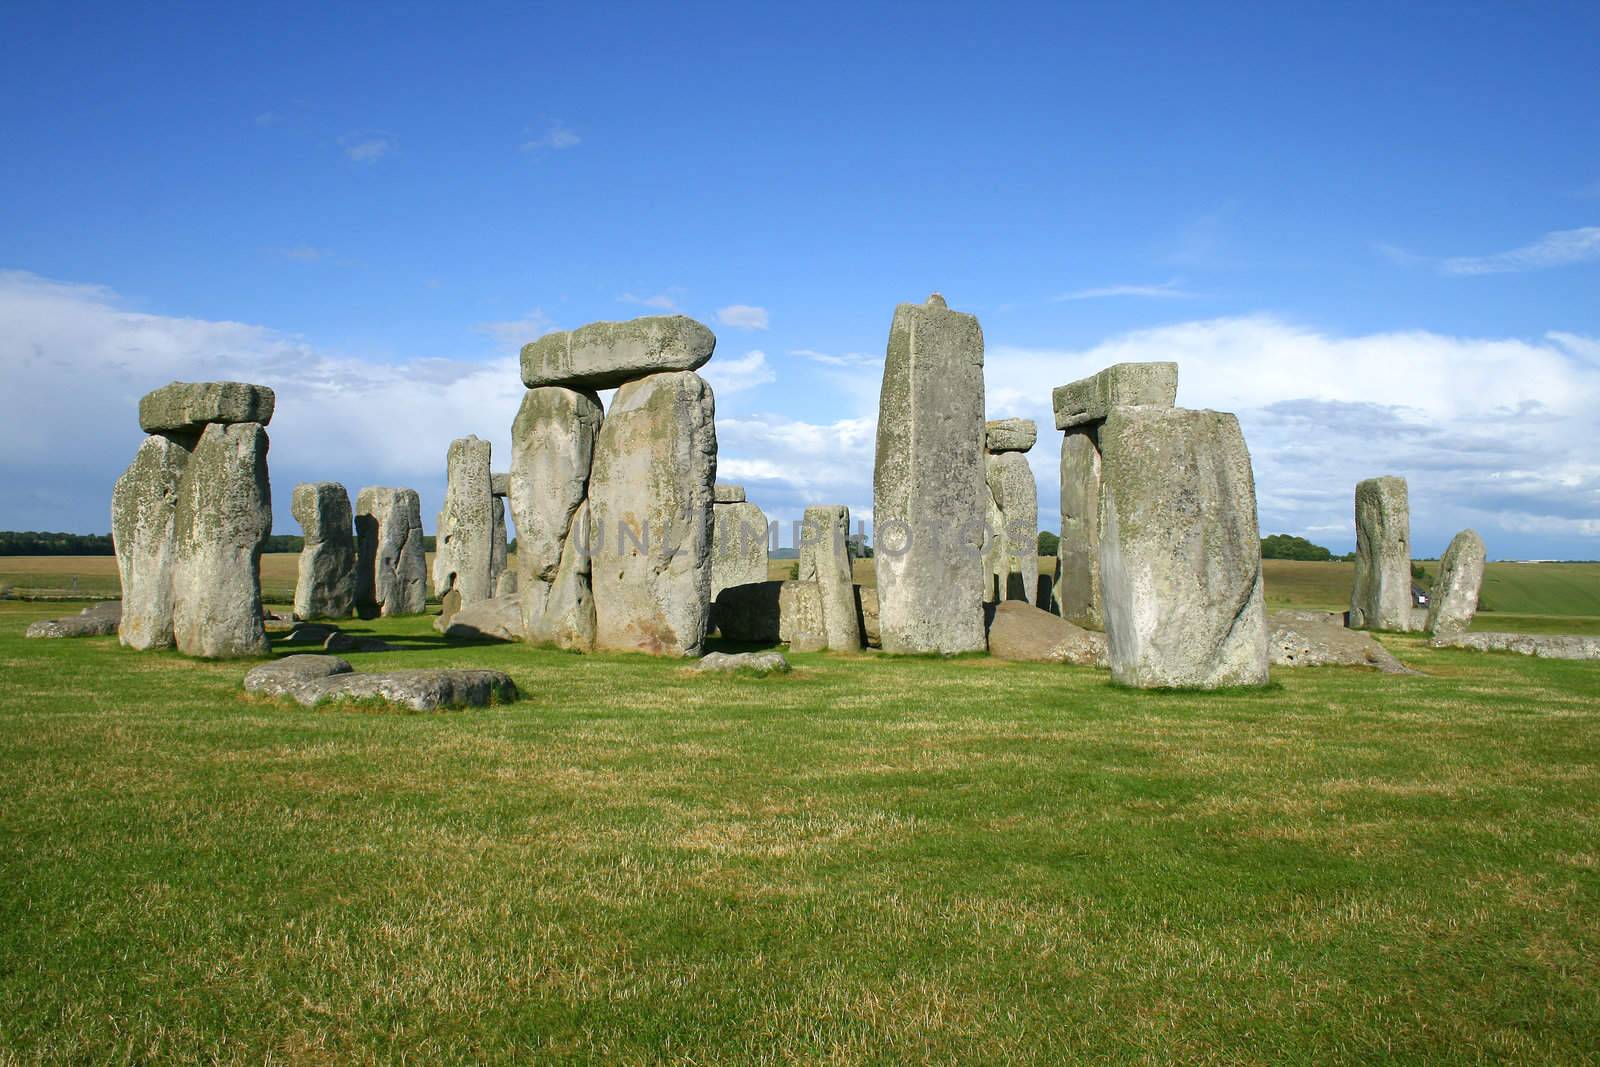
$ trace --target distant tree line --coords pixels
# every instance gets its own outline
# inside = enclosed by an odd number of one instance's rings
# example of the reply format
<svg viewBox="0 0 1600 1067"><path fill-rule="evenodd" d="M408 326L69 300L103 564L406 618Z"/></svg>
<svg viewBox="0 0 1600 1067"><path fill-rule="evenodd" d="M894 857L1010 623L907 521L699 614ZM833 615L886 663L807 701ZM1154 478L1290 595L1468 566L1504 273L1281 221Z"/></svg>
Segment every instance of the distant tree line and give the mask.
<svg viewBox="0 0 1600 1067"><path fill-rule="evenodd" d="M1261 554L1263 559L1313 561L1328 561L1334 557L1328 548L1317 545L1302 537L1284 534L1273 534L1261 540Z"/></svg>
<svg viewBox="0 0 1600 1067"><path fill-rule="evenodd" d="M0 531L0 556L114 556L112 540L110 534L80 534L57 532L20 531Z"/></svg>

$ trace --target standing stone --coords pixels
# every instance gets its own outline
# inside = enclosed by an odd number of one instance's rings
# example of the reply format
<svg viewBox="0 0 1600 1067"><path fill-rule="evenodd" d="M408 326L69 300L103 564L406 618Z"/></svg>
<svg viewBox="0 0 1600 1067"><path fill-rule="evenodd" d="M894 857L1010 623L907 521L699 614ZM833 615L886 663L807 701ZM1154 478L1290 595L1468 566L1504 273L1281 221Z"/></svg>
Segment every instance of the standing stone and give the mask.
<svg viewBox="0 0 1600 1067"><path fill-rule="evenodd" d="M452 592L459 592L459 606L466 606L494 597L492 570L494 524L490 466L491 444L471 435L453 441L448 450L448 477L444 507L439 516L436 532L436 552L433 572L435 591L442 599Z"/></svg>
<svg viewBox="0 0 1600 1067"><path fill-rule="evenodd" d="M297 484L291 496L291 513L302 526L304 541L298 564L298 578L294 601L294 619L347 618L354 608L356 580L356 551L351 503L345 487L336 481Z"/></svg>
<svg viewBox="0 0 1600 1067"><path fill-rule="evenodd" d="M718 485L714 488L712 566L712 600L727 587L767 581L768 577L768 524L766 516L758 506L746 501L743 487Z"/></svg>
<svg viewBox="0 0 1600 1067"><path fill-rule="evenodd" d="M1103 626L1100 572L1100 530L1101 456L1097 439L1098 427L1085 427L1068 431L1063 440L1060 467L1060 495L1061 523L1054 596L1061 616L1081 627L1099 629Z"/></svg>
<svg viewBox="0 0 1600 1067"><path fill-rule="evenodd" d="M498 595L499 577L506 572L508 562L508 539L505 500L503 496L493 496L491 500L492 531L489 576L491 589Z"/></svg>
<svg viewBox="0 0 1600 1067"><path fill-rule="evenodd" d="M517 581L526 640L580 651L592 648L594 640L594 607L591 589L590 526L587 498L596 442L604 419L599 399L594 392L551 386L528 390L512 427L512 454L508 488L511 509L518 536Z"/></svg>
<svg viewBox="0 0 1600 1067"><path fill-rule="evenodd" d="M122 644L138 650L169 647L173 644L172 583L176 553L175 528L178 487L184 470L189 462L194 441L154 434L144 439L132 464L117 481L112 496L112 533L121 583L123 610L118 632Z"/></svg>
<svg viewBox="0 0 1600 1067"><path fill-rule="evenodd" d="M1440 570L1432 588L1425 631L1432 635L1465 633L1470 627L1478 605L1486 560L1486 548L1482 539L1474 530L1468 529L1456 534L1440 561Z"/></svg>
<svg viewBox="0 0 1600 1067"><path fill-rule="evenodd" d="M985 521L983 334L976 317L950 310L936 293L924 305L899 304L892 322L881 389L874 476L875 553L883 650L893 653L958 653L985 649L982 555Z"/></svg>
<svg viewBox="0 0 1600 1067"><path fill-rule="evenodd" d="M1113 681L1141 688L1264 685L1268 680L1268 644L1254 486L1249 454L1235 416L1225 413L1149 407L1113 408L1100 431L1104 485L1100 552L1106 639Z"/></svg>
<svg viewBox="0 0 1600 1067"><path fill-rule="evenodd" d="M427 594L426 563L418 493L410 488L366 487L358 493L355 519L358 553L356 598L357 612L363 617L418 614L425 610Z"/></svg>
<svg viewBox="0 0 1600 1067"><path fill-rule="evenodd" d="M716 339L710 328L682 315L644 317L622 322L595 322L572 331L552 332L521 349L521 371L524 384L530 388L554 386L593 390L618 387L628 381L663 372L696 370L712 357Z"/></svg>
<svg viewBox="0 0 1600 1067"><path fill-rule="evenodd" d="M700 655L708 620L711 579L711 534L716 455L713 394L709 384L691 371L654 374L625 383L618 391L596 441L589 497L592 544L596 647L677 656Z"/></svg>
<svg viewBox="0 0 1600 1067"><path fill-rule="evenodd" d="M1408 493L1405 480L1394 475L1360 481L1355 490L1355 518L1357 546L1349 625L1354 628L1402 631L1413 630L1410 558Z"/></svg>
<svg viewBox="0 0 1600 1067"><path fill-rule="evenodd" d="M173 569L173 630L176 647L187 655L214 658L266 655L271 650L263 626L259 574L259 556L271 531L272 515L267 467L268 437L259 423L211 424L205 428L179 480L175 521L176 560Z"/></svg>
<svg viewBox="0 0 1600 1067"><path fill-rule="evenodd" d="M799 581L813 581L817 584L822 616L822 635L828 648L835 651L856 651L862 646L860 625L847 541L849 534L849 511L845 505L818 505L805 508L802 545L812 550L807 556L803 547L798 575Z"/></svg>
<svg viewBox="0 0 1600 1067"><path fill-rule="evenodd" d="M1038 522L1037 483L1024 455L1037 438L1036 426L1030 419L995 420L987 424L985 466L990 508L988 567L986 577L986 601L1018 600L1031 603L1038 589Z"/></svg>

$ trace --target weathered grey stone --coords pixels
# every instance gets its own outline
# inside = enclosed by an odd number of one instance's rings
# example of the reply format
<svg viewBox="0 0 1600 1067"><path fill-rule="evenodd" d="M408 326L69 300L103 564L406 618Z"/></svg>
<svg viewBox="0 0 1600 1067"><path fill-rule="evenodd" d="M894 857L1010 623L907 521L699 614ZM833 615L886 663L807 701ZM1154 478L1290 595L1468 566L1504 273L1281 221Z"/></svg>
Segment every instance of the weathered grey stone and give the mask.
<svg viewBox="0 0 1600 1067"><path fill-rule="evenodd" d="M328 635L322 646L325 651L330 653L341 652L376 652L397 651L399 646L394 645L381 638L367 635L359 635L336 631Z"/></svg>
<svg viewBox="0 0 1600 1067"><path fill-rule="evenodd" d="M1577 660L1600 660L1600 637L1574 635L1509 633L1484 631L1467 633L1438 634L1428 642L1431 648L1457 648L1485 652L1511 652L1541 658Z"/></svg>
<svg viewBox="0 0 1600 1067"><path fill-rule="evenodd" d="M992 608L988 626L989 654L1001 659L1021 661L1062 663L1102 667L1107 666L1106 635L1081 628L1051 613L1019 600L1007 600Z"/></svg>
<svg viewBox="0 0 1600 1067"><path fill-rule="evenodd" d="M1038 590L1038 518L1037 487L1032 470L1023 452L1011 451L986 456L987 488L992 507L988 533L990 546L986 579L986 601L1010 600L1031 602Z"/></svg>
<svg viewBox="0 0 1600 1067"><path fill-rule="evenodd" d="M711 595L713 599L725 588L765 581L768 575L768 520L760 508L753 503L743 501L726 503L716 502L713 508L712 568Z"/></svg>
<svg viewBox="0 0 1600 1067"><path fill-rule="evenodd" d="M791 666L781 653L774 650L759 652L731 653L712 652L707 654L689 668L696 671L725 673L744 672L762 674L790 672Z"/></svg>
<svg viewBox="0 0 1600 1067"><path fill-rule="evenodd" d="M1385 476L1358 482L1355 493L1355 519L1357 543L1350 621L1353 628L1405 631L1413 630L1412 613L1408 494L1405 479L1395 476Z"/></svg>
<svg viewBox="0 0 1600 1067"><path fill-rule="evenodd" d="M744 486L719 483L714 486L714 503L721 504L743 503L747 501L746 491Z"/></svg>
<svg viewBox="0 0 1600 1067"><path fill-rule="evenodd" d="M204 430L179 480L174 527L176 553L173 568L173 630L176 647L183 653L208 659L266 655L271 649L264 629L259 578L259 557L271 530L272 514L267 464L268 438L260 423L211 423Z"/></svg>
<svg viewBox="0 0 1600 1067"><path fill-rule="evenodd" d="M626 382L662 372L694 371L710 359L717 339L709 328L682 315L644 317L622 322L595 322L575 330L550 333L521 349L521 374L526 387L558 386L592 390L615 388Z"/></svg>
<svg viewBox="0 0 1600 1067"><path fill-rule="evenodd" d="M176 381L143 396L139 406L139 422L146 433L199 433L207 424L233 424L256 423L264 426L270 422L275 406L275 393L268 387L235 382L186 383Z"/></svg>
<svg viewBox="0 0 1600 1067"><path fill-rule="evenodd" d="M121 601L107 601L85 609L77 615L35 621L27 627L24 636L28 638L67 638L111 635L117 632L121 614Z"/></svg>
<svg viewBox="0 0 1600 1067"><path fill-rule="evenodd" d="M144 439L130 467L117 479L112 496L112 533L121 584L124 608L119 630L121 644L139 650L169 647L173 644L172 597L173 568L176 558L175 528L179 482L192 454L193 440L154 435Z"/></svg>
<svg viewBox="0 0 1600 1067"><path fill-rule="evenodd" d="M1105 629L1113 681L1141 688L1261 685L1268 681L1268 654L1254 485L1249 454L1235 416L1225 413L1149 407L1115 407L1099 433L1104 479L1100 550Z"/></svg>
<svg viewBox="0 0 1600 1067"><path fill-rule="evenodd" d="M448 475L444 506L438 518L433 576L435 593L442 598L452 591L458 591L462 607L492 598L494 588L493 573L494 498L491 493L491 443L471 435L454 440L449 447L447 462Z"/></svg>
<svg viewBox="0 0 1600 1067"><path fill-rule="evenodd" d="M857 651L862 645L858 612L847 543L849 532L849 511L845 505L816 505L807 507L804 512L799 579L816 583L821 611L821 630L828 649L836 651Z"/></svg>
<svg viewBox="0 0 1600 1067"><path fill-rule="evenodd" d="M491 476L491 494L498 498L508 497L510 493L510 472L493 472Z"/></svg>
<svg viewBox="0 0 1600 1067"><path fill-rule="evenodd" d="M1056 428L1064 430L1106 420L1114 408L1121 406L1152 406L1170 408L1175 404L1178 375L1178 364L1171 362L1117 363L1089 377L1055 388L1052 395Z"/></svg>
<svg viewBox="0 0 1600 1067"><path fill-rule="evenodd" d="M321 623L307 622L296 625L290 630L280 635L271 638L274 647L287 646L323 646L329 637L340 630L337 626Z"/></svg>
<svg viewBox="0 0 1600 1067"><path fill-rule="evenodd" d="M500 574L496 582L495 598L498 599L516 596L519 590L519 584L518 575L515 569L507 569Z"/></svg>
<svg viewBox="0 0 1600 1067"><path fill-rule="evenodd" d="M1371 666L1384 673L1401 674L1419 673L1406 667L1370 634L1345 628L1337 615L1323 615L1320 619L1306 612L1281 612L1269 616L1269 657L1272 665L1286 667L1337 666Z"/></svg>
<svg viewBox="0 0 1600 1067"><path fill-rule="evenodd" d="M1486 548L1482 539L1474 530L1467 529L1456 534L1440 561L1440 569L1431 591L1425 628L1428 633L1438 634L1462 633L1469 628L1476 613L1486 562Z"/></svg>
<svg viewBox="0 0 1600 1067"><path fill-rule="evenodd" d="M298 654L279 658L252 668L244 676L243 687L248 694L265 697L290 696L306 683L352 672L353 668L348 662L335 656L311 654Z"/></svg>
<svg viewBox="0 0 1600 1067"><path fill-rule="evenodd" d="M1068 431L1063 439L1060 468L1060 493L1061 525L1053 596L1062 617L1086 628L1098 629L1103 626L1100 573L1100 543L1101 457L1097 439L1098 429L1092 426Z"/></svg>
<svg viewBox="0 0 1600 1067"><path fill-rule="evenodd" d="M718 592L714 607L714 617L717 630L724 639L748 642L776 642L782 638L782 594L786 581L771 580L726 587Z"/></svg>
<svg viewBox="0 0 1600 1067"><path fill-rule="evenodd" d="M983 610L984 569L982 556L985 523L983 335L976 317L948 310L942 298L922 305L899 304L891 325L881 389L874 476L874 541L883 650L893 653L956 653L985 648Z"/></svg>
<svg viewBox="0 0 1600 1067"><path fill-rule="evenodd" d="M296 679L287 676L275 681L276 691L262 694L287 697L307 707L347 700L380 700L402 705L416 711L427 711L445 708L484 706L515 701L518 697L516 686L506 673L490 670L402 670L370 673L350 671L347 662L342 672ZM291 659L326 659L331 658L306 656Z"/></svg>
<svg viewBox="0 0 1600 1067"><path fill-rule="evenodd" d="M985 448L987 452L994 454L1015 452L1027 453L1037 441L1037 427L1034 420L1021 418L1007 418L998 420L989 420L985 425Z"/></svg>
<svg viewBox="0 0 1600 1067"><path fill-rule="evenodd" d="M822 651L827 648L826 624L821 591L817 582L792 580L781 583L779 599L780 622L779 639L789 644L791 651L800 652Z"/></svg>
<svg viewBox="0 0 1600 1067"><path fill-rule="evenodd" d="M302 527L304 542L299 558L293 613L295 620L348 617L354 609L356 580L356 551L351 503L346 487L336 482L299 483L292 492L291 513Z"/></svg>
<svg viewBox="0 0 1600 1067"><path fill-rule="evenodd" d="M358 492L355 521L358 551L356 605L361 617L419 614L425 610L427 594L426 560L420 517L420 500L414 489L367 486Z"/></svg>
<svg viewBox="0 0 1600 1067"><path fill-rule="evenodd" d="M487 638L508 641L521 640L523 631L522 610L519 598L514 596L506 598L495 598L462 608L450 621L443 631L448 638L481 639Z"/></svg>
<svg viewBox="0 0 1600 1067"><path fill-rule="evenodd" d="M493 496L491 500L492 531L489 575L492 597L498 594L500 576L507 572L508 560L508 542L505 501L503 496Z"/></svg>
<svg viewBox="0 0 1600 1067"><path fill-rule="evenodd" d="M592 543L596 647L677 656L698 656L704 639L710 604L712 503L717 451L712 388L697 375L687 371L656 374L622 384L597 438L588 498Z"/></svg>
<svg viewBox="0 0 1600 1067"><path fill-rule="evenodd" d="M867 647L881 648L881 635L878 593L875 586L856 585L857 603L859 607L863 642Z"/></svg>
<svg viewBox="0 0 1600 1067"><path fill-rule="evenodd" d="M513 425L509 500L518 537L517 588L523 614L523 630L526 641L582 651L592 648L594 640L594 606L591 588L590 525L586 502L596 441L604 420L600 401L594 392L555 387L528 390Z"/></svg>

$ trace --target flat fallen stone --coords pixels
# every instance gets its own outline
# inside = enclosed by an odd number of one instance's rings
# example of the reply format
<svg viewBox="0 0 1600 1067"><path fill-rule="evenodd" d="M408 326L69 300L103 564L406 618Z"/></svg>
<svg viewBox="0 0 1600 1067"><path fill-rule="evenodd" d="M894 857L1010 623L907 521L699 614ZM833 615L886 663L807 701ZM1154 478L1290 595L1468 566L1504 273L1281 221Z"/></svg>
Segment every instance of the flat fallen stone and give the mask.
<svg viewBox="0 0 1600 1067"><path fill-rule="evenodd" d="M1511 652L1541 658L1576 660L1600 660L1600 637L1550 634L1523 634L1485 631L1481 632L1437 635L1428 642L1431 648L1457 648L1485 652Z"/></svg>
<svg viewBox="0 0 1600 1067"><path fill-rule="evenodd" d="M428 711L446 708L479 707L516 701L519 694L514 682L504 672L479 669L414 669L385 672L340 674L303 683L287 694L306 707L347 700L381 700L402 705L416 711Z"/></svg>
<svg viewBox="0 0 1600 1067"><path fill-rule="evenodd" d="M1116 363L1092 376L1053 389L1052 398L1056 428L1061 430L1105 420L1113 408L1120 406L1150 406L1170 408L1175 404L1179 368L1175 362Z"/></svg>
<svg viewBox="0 0 1600 1067"><path fill-rule="evenodd" d="M354 669L348 662L335 656L308 654L296 654L277 659L253 668L244 677L244 690L252 695L273 697L291 695L308 682L319 681L331 676L349 673Z"/></svg>
<svg viewBox="0 0 1600 1067"><path fill-rule="evenodd" d="M989 420L985 425L985 450L993 454L1012 452L1028 452L1034 445L1037 439L1037 426L1033 419L1008 418L997 420Z"/></svg>
<svg viewBox="0 0 1600 1067"><path fill-rule="evenodd" d="M1303 612L1280 612L1269 616L1268 652L1271 665L1283 667L1354 666L1374 667L1381 672L1395 674L1418 674L1402 663L1368 632L1345 628L1339 614Z"/></svg>
<svg viewBox="0 0 1600 1067"><path fill-rule="evenodd" d="M770 650L761 652L729 653L713 652L706 655L692 665L690 669L701 672L719 672L728 673L743 671L763 674L774 673L788 673L792 667L780 652Z"/></svg>
<svg viewBox="0 0 1600 1067"><path fill-rule="evenodd" d="M521 350L521 374L526 387L560 386L595 390L619 387L625 382L665 371L694 371L711 359L717 339L708 327L684 315L644 317L620 322L594 322L575 330L549 333Z"/></svg>
<svg viewBox="0 0 1600 1067"><path fill-rule="evenodd" d="M268 387L236 382L185 383L176 381L144 395L139 404L139 422L146 433L197 433L208 424L258 423L264 426L270 422L275 406L275 392Z"/></svg>
<svg viewBox="0 0 1600 1067"><path fill-rule="evenodd" d="M507 641L521 640L523 628L522 606L518 596L495 598L464 607L448 620L442 631L448 637L466 639L493 639Z"/></svg>
<svg viewBox="0 0 1600 1067"><path fill-rule="evenodd" d="M355 635L342 632L336 632L329 635L323 643L323 649L328 652L372 652L395 651L397 647L379 638L369 636Z"/></svg>
<svg viewBox="0 0 1600 1067"><path fill-rule="evenodd" d="M989 653L998 658L1017 661L1065 663L1083 666L1107 667L1106 635L1079 627L1053 614L1022 601L1003 601L994 607L988 625Z"/></svg>
<svg viewBox="0 0 1600 1067"><path fill-rule="evenodd" d="M109 601L86 608L78 615L35 621L28 626L24 636L30 638L65 638L99 636L106 636L117 633L121 615L121 601Z"/></svg>
<svg viewBox="0 0 1600 1067"><path fill-rule="evenodd" d="M331 635L339 631L339 627L322 623L300 623L281 635L272 638L273 647L302 645L322 647Z"/></svg>

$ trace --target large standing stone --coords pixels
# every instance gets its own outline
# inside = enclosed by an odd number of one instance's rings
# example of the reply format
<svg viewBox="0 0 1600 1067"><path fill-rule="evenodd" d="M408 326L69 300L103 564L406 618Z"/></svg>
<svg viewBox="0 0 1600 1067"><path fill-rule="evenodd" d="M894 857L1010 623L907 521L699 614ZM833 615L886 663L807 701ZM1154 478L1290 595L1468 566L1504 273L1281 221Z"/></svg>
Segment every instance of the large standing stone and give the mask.
<svg viewBox="0 0 1600 1067"><path fill-rule="evenodd" d="M1463 633L1469 629L1476 613L1486 562L1486 548L1482 539L1474 530L1468 529L1456 534L1440 561L1440 570L1431 592L1425 631L1432 634L1446 634Z"/></svg>
<svg viewBox="0 0 1600 1067"><path fill-rule="evenodd" d="M1104 485L1101 543L1101 578L1108 652L1114 682L1142 688L1260 685L1268 681L1268 651L1254 485L1249 454L1235 416L1221 412L1135 407L1113 409L1100 431Z"/></svg>
<svg viewBox="0 0 1600 1067"><path fill-rule="evenodd" d="M1084 427L1068 431L1063 439L1060 467L1060 512L1061 523L1054 597L1062 617L1082 627L1098 629L1103 626L1100 573L1100 525L1101 457L1097 439L1098 427Z"/></svg>
<svg viewBox="0 0 1600 1067"><path fill-rule="evenodd" d="M711 595L714 600L721 590L728 587L766 581L768 577L768 519L758 506L745 500L743 488L717 486L713 514L712 579ZM738 500L723 501L724 494L731 495L730 490L737 490Z"/></svg>
<svg viewBox="0 0 1600 1067"><path fill-rule="evenodd" d="M684 371L656 374L626 383L619 389L596 442L589 492L597 647L678 656L699 656L706 632L710 601L712 504L717 452L712 389L698 374Z"/></svg>
<svg viewBox="0 0 1600 1067"><path fill-rule="evenodd" d="M298 578L294 601L294 617L299 620L319 618L343 618L350 615L354 607L356 579L356 554L351 503L345 487L336 481L297 484L291 496L291 513L303 528L304 544L298 560Z"/></svg>
<svg viewBox="0 0 1600 1067"><path fill-rule="evenodd" d="M1412 578L1410 568L1409 511L1406 480L1392 475L1360 481L1355 490L1355 519L1357 542L1350 620L1350 627L1396 631L1412 630Z"/></svg>
<svg viewBox="0 0 1600 1067"><path fill-rule="evenodd" d="M144 396L140 401L139 414L140 425L148 433L199 434L207 424L269 423L275 408L275 394L269 387L233 382L188 383L173 382Z"/></svg>
<svg viewBox="0 0 1600 1067"><path fill-rule="evenodd" d="M706 326L682 315L645 317L621 322L595 322L575 330L550 333L521 349L521 374L526 387L558 386L594 390L618 387L628 381L662 372L696 370L710 359L715 346L715 336Z"/></svg>
<svg viewBox="0 0 1600 1067"><path fill-rule="evenodd" d="M268 440L264 427L256 423L212 424L202 434L179 481L175 519L176 560L173 569L173 630L176 647L186 654L210 658L266 655L270 647L263 625L259 576L259 557L273 524L267 466Z"/></svg>
<svg viewBox="0 0 1600 1067"><path fill-rule="evenodd" d="M161 435L145 437L132 464L117 481L112 496L112 533L121 583L123 611L118 631L122 645L141 650L169 647L173 644L172 585L176 555L175 524L179 482L191 458L192 438L187 442Z"/></svg>
<svg viewBox="0 0 1600 1067"><path fill-rule="evenodd" d="M883 649L895 653L956 653L985 648L983 603L984 572L982 555L985 521L983 336L976 317L950 310L936 293L924 305L899 304L891 326L881 390L874 477L875 552Z"/></svg>
<svg viewBox="0 0 1600 1067"><path fill-rule="evenodd" d="M367 486L358 493L356 508L356 525L358 553L356 602L358 613L364 617L415 614L425 611L427 594L426 563L418 493L411 489Z"/></svg>
<svg viewBox="0 0 1600 1067"><path fill-rule="evenodd" d="M814 581L818 588L822 618L823 636L829 649L836 651L856 651L863 645L847 541L849 534L849 511L845 505L818 505L805 508L802 545L812 549L808 556L803 549L798 575L800 581Z"/></svg>
<svg viewBox="0 0 1600 1067"><path fill-rule="evenodd" d="M990 569L985 581L990 594L985 600L1014 600L1032 602L1038 589L1038 515L1037 488L1033 473L1022 451L1007 451L986 456L987 488L992 502L996 521L991 524Z"/></svg>
<svg viewBox="0 0 1600 1067"><path fill-rule="evenodd" d="M1175 403L1178 375L1178 364L1171 362L1117 363L1091 376L1053 389L1052 399L1057 429L1064 430L1105 421L1114 409L1121 406L1149 406L1171 408Z"/></svg>
<svg viewBox="0 0 1600 1067"><path fill-rule="evenodd" d="M593 392L552 386L528 390L513 424L509 500L518 537L517 582L526 640L582 651L592 647L594 639L594 607L591 589L590 527L587 499L596 441L604 420L600 401Z"/></svg>
<svg viewBox="0 0 1600 1067"><path fill-rule="evenodd" d="M433 573L435 592L442 599L452 592L458 592L461 607L494 597L492 570L494 527L490 443L471 435L453 441L448 450L448 476L444 507L439 516L436 532L436 550Z"/></svg>

